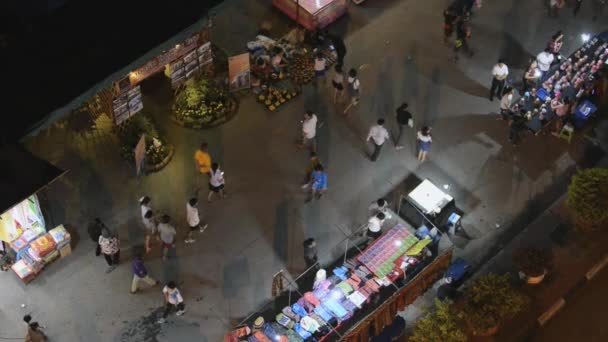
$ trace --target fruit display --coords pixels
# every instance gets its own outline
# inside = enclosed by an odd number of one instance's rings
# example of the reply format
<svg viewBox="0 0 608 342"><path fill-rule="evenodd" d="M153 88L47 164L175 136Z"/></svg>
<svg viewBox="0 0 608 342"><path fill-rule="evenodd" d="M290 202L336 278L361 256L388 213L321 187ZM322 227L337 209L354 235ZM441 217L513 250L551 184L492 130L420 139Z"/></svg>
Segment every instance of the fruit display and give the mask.
<svg viewBox="0 0 608 342"><path fill-rule="evenodd" d="M314 66L313 57L309 52L301 54L295 55L292 58L288 67L290 77L296 84L301 85L311 82L314 76Z"/></svg>
<svg viewBox="0 0 608 342"><path fill-rule="evenodd" d="M117 136L120 142L120 153L123 158L129 162L134 162L135 158L134 153L135 148L143 133L146 137L146 170L151 171L157 171L166 165L170 159L173 150L172 146L168 145L159 135L157 130L150 116L147 113L143 112L135 115L124 122L118 128Z"/></svg>
<svg viewBox="0 0 608 342"><path fill-rule="evenodd" d="M173 107L173 114L176 120L191 126L208 125L226 116L234 108L230 104L230 99L227 92L224 88L218 87L214 82L204 79L191 79L186 82L184 90L179 93L176 98Z"/></svg>
<svg viewBox="0 0 608 342"><path fill-rule="evenodd" d="M277 87L265 87L257 96L257 100L262 103L271 111L275 111L280 106L294 98L298 95L298 91L284 89Z"/></svg>

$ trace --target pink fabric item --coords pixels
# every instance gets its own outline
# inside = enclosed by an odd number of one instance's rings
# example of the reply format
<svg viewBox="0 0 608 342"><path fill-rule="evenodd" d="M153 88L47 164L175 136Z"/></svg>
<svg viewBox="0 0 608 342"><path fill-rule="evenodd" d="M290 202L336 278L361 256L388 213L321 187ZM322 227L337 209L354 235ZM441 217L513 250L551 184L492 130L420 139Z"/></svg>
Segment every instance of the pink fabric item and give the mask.
<svg viewBox="0 0 608 342"><path fill-rule="evenodd" d="M316 298L312 292L306 292L305 294L304 292L304 297L307 302L315 306L316 307L320 305L320 303L319 299Z"/></svg>

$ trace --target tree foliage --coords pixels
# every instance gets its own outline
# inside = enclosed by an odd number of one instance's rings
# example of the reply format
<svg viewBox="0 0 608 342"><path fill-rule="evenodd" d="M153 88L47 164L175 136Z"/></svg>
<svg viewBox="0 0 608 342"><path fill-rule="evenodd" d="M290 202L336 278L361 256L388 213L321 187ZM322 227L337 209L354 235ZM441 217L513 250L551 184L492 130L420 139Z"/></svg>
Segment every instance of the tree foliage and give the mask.
<svg viewBox="0 0 608 342"><path fill-rule="evenodd" d="M499 325L501 321L512 317L522 310L528 299L518 292L510 285L508 275L498 275L490 273L482 276L475 280L472 285L465 293L465 299L464 312L467 320L475 331L485 331Z"/></svg>
<svg viewBox="0 0 608 342"><path fill-rule="evenodd" d="M568 190L567 204L575 218L577 228L584 231L591 230L604 229L608 229L608 169L600 168L579 170L572 180Z"/></svg>
<svg viewBox="0 0 608 342"><path fill-rule="evenodd" d="M513 260L520 270L528 276L536 277L544 274L546 270L551 269L553 262L553 255L551 249L543 249L531 247L521 247L514 252Z"/></svg>
<svg viewBox="0 0 608 342"><path fill-rule="evenodd" d="M434 308L428 311L426 315L418 320L414 329L413 334L408 341L417 342L467 342L467 337L463 328L463 322L462 313L454 310L450 301L441 301L436 298Z"/></svg>

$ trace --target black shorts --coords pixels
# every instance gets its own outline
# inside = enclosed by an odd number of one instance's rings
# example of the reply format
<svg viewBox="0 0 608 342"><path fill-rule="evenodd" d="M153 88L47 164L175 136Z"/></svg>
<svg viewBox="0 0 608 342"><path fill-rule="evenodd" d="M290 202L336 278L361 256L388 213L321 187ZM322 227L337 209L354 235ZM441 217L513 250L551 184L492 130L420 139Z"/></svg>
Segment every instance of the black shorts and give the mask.
<svg viewBox="0 0 608 342"><path fill-rule="evenodd" d="M345 90L344 89L344 88L343 84L335 82L336 81L332 81L332 84L335 89L339 91Z"/></svg>
<svg viewBox="0 0 608 342"><path fill-rule="evenodd" d="M376 239L380 236L382 235L382 231L381 230L377 232L373 232L368 230L367 235L367 236L371 238Z"/></svg>
<svg viewBox="0 0 608 342"><path fill-rule="evenodd" d="M200 224L198 224L194 226L190 226L190 230L193 231L194 231L200 228Z"/></svg>
<svg viewBox="0 0 608 342"><path fill-rule="evenodd" d="M210 184L209 185L209 190L213 192L219 192L219 191L224 189L224 184L220 184L222 185L216 187Z"/></svg>

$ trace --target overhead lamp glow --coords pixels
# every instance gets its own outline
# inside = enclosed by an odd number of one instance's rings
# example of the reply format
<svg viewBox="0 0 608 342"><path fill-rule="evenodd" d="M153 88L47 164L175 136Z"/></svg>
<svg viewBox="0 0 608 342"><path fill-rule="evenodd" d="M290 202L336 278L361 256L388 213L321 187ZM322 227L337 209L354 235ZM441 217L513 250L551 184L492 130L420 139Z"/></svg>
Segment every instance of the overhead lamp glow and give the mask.
<svg viewBox="0 0 608 342"><path fill-rule="evenodd" d="M581 33L581 38L583 42L586 42L590 40L591 36L591 35L587 33L583 33L582 35Z"/></svg>

